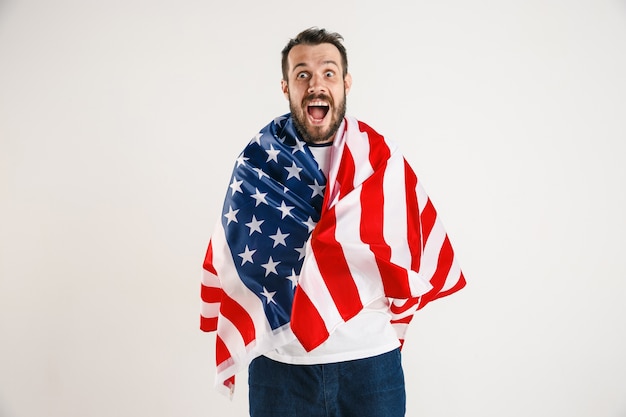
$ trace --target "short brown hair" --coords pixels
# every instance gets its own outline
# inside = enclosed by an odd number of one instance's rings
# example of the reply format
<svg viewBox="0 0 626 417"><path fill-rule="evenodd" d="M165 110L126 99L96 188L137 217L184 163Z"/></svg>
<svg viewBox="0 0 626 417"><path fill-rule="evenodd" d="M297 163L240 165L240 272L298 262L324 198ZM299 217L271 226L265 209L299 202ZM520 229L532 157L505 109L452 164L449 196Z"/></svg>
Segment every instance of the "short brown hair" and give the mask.
<svg viewBox="0 0 626 417"><path fill-rule="evenodd" d="M345 77L348 71L347 53L343 43L342 45L343 38L339 33L333 32L329 32L324 29L319 29L315 27L312 27L301 32L294 38L289 41L282 51L282 70L283 78L286 82L288 79L288 54L294 46L302 44L307 45L317 45L325 43L329 43L335 46L339 51L342 59L343 75Z"/></svg>

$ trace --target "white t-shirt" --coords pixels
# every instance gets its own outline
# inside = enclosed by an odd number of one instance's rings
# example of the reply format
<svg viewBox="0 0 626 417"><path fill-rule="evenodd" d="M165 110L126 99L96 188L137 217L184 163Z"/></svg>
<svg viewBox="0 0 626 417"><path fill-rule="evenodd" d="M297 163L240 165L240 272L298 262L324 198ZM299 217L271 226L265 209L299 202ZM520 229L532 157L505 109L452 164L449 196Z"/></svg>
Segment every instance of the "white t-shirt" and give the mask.
<svg viewBox="0 0 626 417"><path fill-rule="evenodd" d="M265 354L268 358L281 362L293 364L316 364L337 362L365 358L388 352L400 346L397 335L390 322L389 300L383 296L366 306L356 316L333 331L325 342L310 352L306 351L297 339ZM322 171L327 177L330 161L331 143L320 145L308 145Z"/></svg>

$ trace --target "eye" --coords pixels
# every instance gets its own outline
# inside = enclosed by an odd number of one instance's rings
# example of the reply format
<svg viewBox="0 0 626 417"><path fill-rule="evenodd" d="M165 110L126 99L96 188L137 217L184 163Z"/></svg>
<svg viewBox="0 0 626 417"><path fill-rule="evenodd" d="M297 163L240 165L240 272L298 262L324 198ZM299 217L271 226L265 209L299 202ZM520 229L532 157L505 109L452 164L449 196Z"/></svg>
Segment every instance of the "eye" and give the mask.
<svg viewBox="0 0 626 417"><path fill-rule="evenodd" d="M326 77L330 77L329 78L334 76L336 72L329 70L324 73Z"/></svg>
<svg viewBox="0 0 626 417"><path fill-rule="evenodd" d="M305 79L309 78L309 74L306 72L301 72L296 75L297 80L298 79Z"/></svg>

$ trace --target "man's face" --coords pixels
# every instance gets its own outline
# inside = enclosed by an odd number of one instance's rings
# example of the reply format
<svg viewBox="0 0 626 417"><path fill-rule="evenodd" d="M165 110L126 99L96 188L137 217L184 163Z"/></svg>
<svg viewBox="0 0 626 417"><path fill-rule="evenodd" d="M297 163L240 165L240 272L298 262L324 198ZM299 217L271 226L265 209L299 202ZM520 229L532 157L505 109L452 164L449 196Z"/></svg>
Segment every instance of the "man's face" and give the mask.
<svg viewBox="0 0 626 417"><path fill-rule="evenodd" d="M348 73L344 78L340 51L333 45L328 43L316 45L296 45L290 51L287 58L288 64L288 80L281 82L283 92L288 100L296 128L305 141L313 143L324 143L332 140L344 117L346 109L346 95L351 85L351 77Z"/></svg>

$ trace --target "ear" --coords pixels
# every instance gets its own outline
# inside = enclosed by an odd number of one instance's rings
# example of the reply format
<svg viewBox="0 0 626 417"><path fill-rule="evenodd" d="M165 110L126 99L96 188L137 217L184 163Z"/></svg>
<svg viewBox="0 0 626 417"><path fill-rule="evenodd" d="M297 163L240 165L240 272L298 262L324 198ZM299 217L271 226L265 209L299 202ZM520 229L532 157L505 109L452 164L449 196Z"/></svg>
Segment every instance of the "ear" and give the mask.
<svg viewBox="0 0 626 417"><path fill-rule="evenodd" d="M344 78L344 87L347 95L351 87L352 83L352 78L350 73L347 73L345 77Z"/></svg>
<svg viewBox="0 0 626 417"><path fill-rule="evenodd" d="M286 99L289 100L289 95L288 82L283 79L281 79L281 88Z"/></svg>

